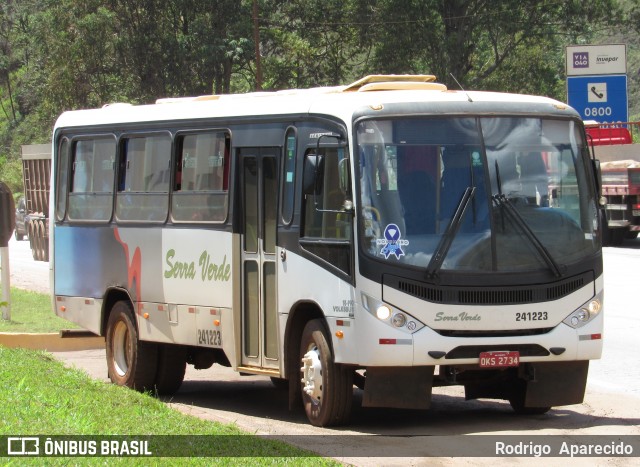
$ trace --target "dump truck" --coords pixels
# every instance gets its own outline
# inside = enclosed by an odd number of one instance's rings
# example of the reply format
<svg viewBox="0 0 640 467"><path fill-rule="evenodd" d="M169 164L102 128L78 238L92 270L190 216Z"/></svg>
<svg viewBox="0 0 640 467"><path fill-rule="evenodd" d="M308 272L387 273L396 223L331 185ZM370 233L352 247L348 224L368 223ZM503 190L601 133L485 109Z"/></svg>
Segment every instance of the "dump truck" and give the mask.
<svg viewBox="0 0 640 467"><path fill-rule="evenodd" d="M636 238L640 229L640 144L633 142L633 134L640 132L640 122L632 122L612 124L598 124L594 122L585 122L588 139L593 148L595 156L601 162L602 188L602 195L605 199L606 226L604 230L604 245L619 245L626 239Z"/></svg>
<svg viewBox="0 0 640 467"><path fill-rule="evenodd" d="M49 261L49 236L48 232L49 222L49 198L51 167L51 145L47 144L21 145L23 169L25 211L24 216L25 230L29 239L33 257L37 261Z"/></svg>

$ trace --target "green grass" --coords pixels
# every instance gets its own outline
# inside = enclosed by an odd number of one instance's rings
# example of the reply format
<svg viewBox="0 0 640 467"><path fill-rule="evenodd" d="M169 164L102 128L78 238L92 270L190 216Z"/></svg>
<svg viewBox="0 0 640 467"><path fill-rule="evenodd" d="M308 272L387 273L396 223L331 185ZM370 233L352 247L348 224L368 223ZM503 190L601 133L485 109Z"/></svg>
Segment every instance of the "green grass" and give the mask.
<svg viewBox="0 0 640 467"><path fill-rule="evenodd" d="M117 463L123 465L274 465L288 464L303 465L339 465L333 462L277 441L264 439L244 433L236 427L203 420L180 413L149 394L143 394L122 387L93 380L81 371L67 368L48 353L21 349L9 349L0 347L0 436L52 436L56 435L77 436L129 435L133 438L150 435L193 435L201 438L177 438L166 450L181 442L195 443L196 452L211 452L211 445L215 445L218 453L242 453L250 457L213 457L194 458L154 457L150 459L102 457L89 458L75 457L0 458L1 465L101 465ZM57 332L62 329L79 328L72 323L58 317L53 313L49 295L11 288L11 321L0 320L0 332Z"/></svg>
<svg viewBox="0 0 640 467"><path fill-rule="evenodd" d="M333 462L277 441L264 439L244 433L236 427L203 420L179 413L152 396L91 379L82 371L65 368L63 364L47 353L20 349L7 349L0 346L0 420L0 435L20 436L87 435L130 435L135 436L158 435L199 435L216 436L216 438L196 438L195 443L207 443L199 448L211 450L214 444L219 453L239 453L247 457L158 458L63 458L0 458L3 464L16 465L100 465L116 463L127 465L277 465L284 464L307 465L339 465Z"/></svg>
<svg viewBox="0 0 640 467"><path fill-rule="evenodd" d="M11 320L8 321L0 318L0 332L25 332L42 333L57 332L63 329L77 329L78 326L55 315L52 309L51 299L49 295L15 288L11 288ZM3 296L2 301L6 300Z"/></svg>

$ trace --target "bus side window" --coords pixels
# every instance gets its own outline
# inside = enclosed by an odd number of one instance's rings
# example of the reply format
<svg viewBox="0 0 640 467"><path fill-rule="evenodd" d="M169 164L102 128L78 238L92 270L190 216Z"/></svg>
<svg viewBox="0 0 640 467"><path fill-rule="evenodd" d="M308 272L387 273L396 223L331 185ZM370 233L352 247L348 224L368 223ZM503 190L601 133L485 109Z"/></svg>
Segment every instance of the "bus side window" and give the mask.
<svg viewBox="0 0 640 467"><path fill-rule="evenodd" d="M285 224L291 223L293 216L295 189L295 174L296 152L296 134L294 128L288 128L285 139L283 174L283 183L281 209L282 218Z"/></svg>
<svg viewBox="0 0 640 467"><path fill-rule="evenodd" d="M80 140L73 143L71 156L72 166L72 175L70 184L69 203L69 219L74 220L91 220L106 221L110 220L112 213L112 199L114 179L115 141L112 137L106 137L94 139Z"/></svg>
<svg viewBox="0 0 640 467"><path fill-rule="evenodd" d="M344 157L343 148L326 148L320 151L324 158L323 164L324 172L316 175L322 178L317 193L304 195L303 206L303 225L301 242L304 248L329 262L348 274L350 273L350 257L349 253L352 240L351 212L344 210L346 195L340 186L340 162ZM311 153L317 151L309 149L306 153Z"/></svg>
<svg viewBox="0 0 640 467"><path fill-rule="evenodd" d="M120 168L116 209L116 215L119 220L132 221L143 221L162 222L166 220L168 209L169 171L171 148L171 137L167 134L137 137L130 137L122 139L119 169Z"/></svg>
<svg viewBox="0 0 640 467"><path fill-rule="evenodd" d="M230 141L229 133L222 131L214 132L201 132L179 136L177 142L178 153L176 158L174 192L172 198L172 217L175 222L224 222L227 213Z"/></svg>
<svg viewBox="0 0 640 467"><path fill-rule="evenodd" d="M67 207L67 193L69 178L68 168L69 166L69 142L67 138L63 138L58 145L57 160L57 169L56 212L56 219L60 221L60 220L64 219Z"/></svg>

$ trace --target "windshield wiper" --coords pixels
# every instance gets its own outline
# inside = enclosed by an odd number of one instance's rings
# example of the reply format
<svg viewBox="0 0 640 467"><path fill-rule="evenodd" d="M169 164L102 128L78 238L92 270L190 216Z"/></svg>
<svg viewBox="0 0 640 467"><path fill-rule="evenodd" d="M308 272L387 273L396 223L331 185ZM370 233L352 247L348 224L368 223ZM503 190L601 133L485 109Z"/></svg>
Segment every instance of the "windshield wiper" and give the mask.
<svg viewBox="0 0 640 467"><path fill-rule="evenodd" d="M453 216L450 220L444 233L438 245L435 250L427 267L426 272L428 278L434 278L441 267L454 239L458 231L465 212L475 192L476 187L467 187L457 207Z"/></svg>
<svg viewBox="0 0 640 467"><path fill-rule="evenodd" d="M492 196L492 199L496 205L504 209L504 210L511 219L522 231L536 249L540 255L555 275L557 277L561 277L563 275L559 266L553 258L548 250L542 243L529 226L510 200L502 193Z"/></svg>

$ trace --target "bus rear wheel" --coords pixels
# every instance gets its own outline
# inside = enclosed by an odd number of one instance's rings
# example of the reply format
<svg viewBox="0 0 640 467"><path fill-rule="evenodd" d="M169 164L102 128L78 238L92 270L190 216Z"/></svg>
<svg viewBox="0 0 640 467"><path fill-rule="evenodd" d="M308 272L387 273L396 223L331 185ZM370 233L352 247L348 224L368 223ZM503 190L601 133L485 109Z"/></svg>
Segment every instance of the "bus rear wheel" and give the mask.
<svg viewBox="0 0 640 467"><path fill-rule="evenodd" d="M106 334L106 352L108 372L108 376L113 383L122 386L126 386L141 391L154 389L157 371L157 345L140 341L138 332L132 308L129 302L119 301L114 304L108 320Z"/></svg>
<svg viewBox="0 0 640 467"><path fill-rule="evenodd" d="M308 322L303 330L300 349L301 372L302 382L301 386L303 403L307 417L312 425L325 427L343 424L347 422L350 416L353 394L353 371L335 363L325 327L321 320L317 319Z"/></svg>

